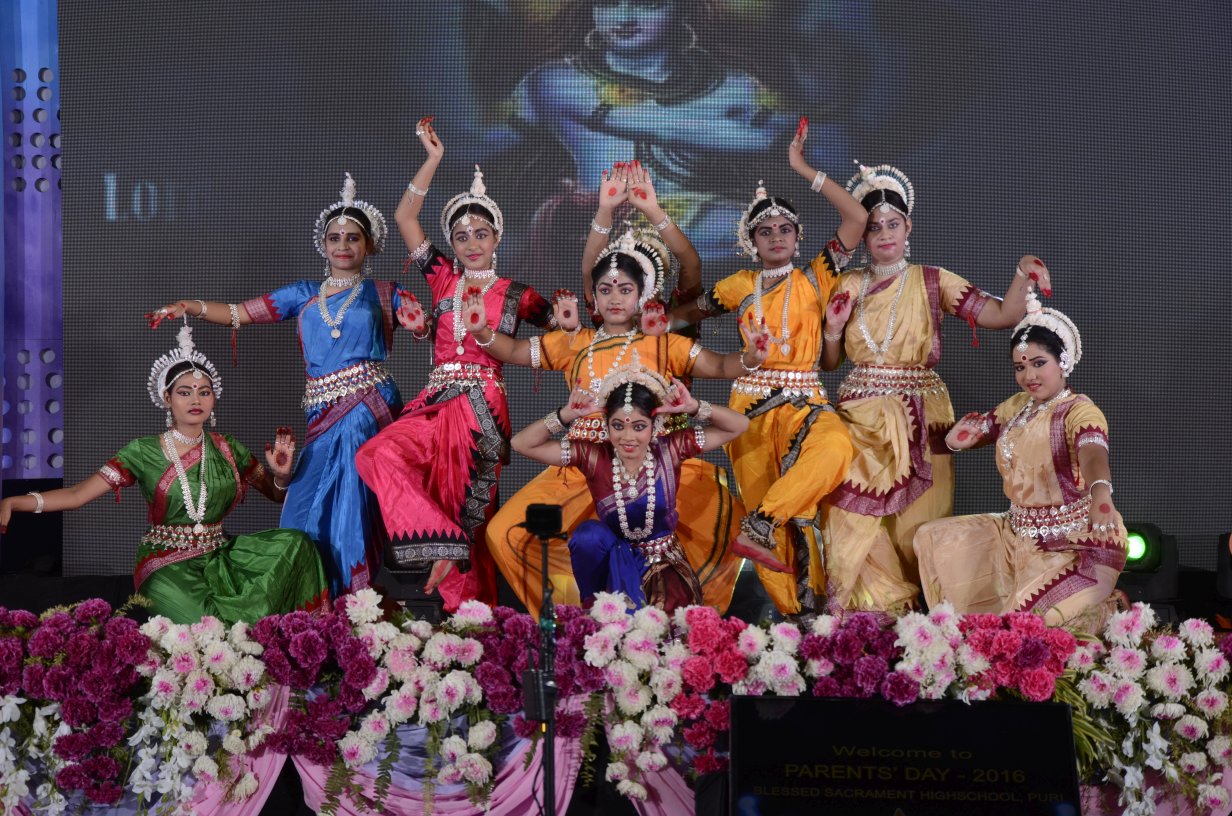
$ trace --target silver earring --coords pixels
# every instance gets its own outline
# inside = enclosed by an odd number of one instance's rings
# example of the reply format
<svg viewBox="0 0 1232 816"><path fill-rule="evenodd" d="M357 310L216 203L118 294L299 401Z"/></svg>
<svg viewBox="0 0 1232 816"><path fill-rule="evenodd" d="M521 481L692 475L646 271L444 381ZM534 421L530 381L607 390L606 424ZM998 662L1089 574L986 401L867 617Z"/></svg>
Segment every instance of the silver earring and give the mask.
<svg viewBox="0 0 1232 816"><path fill-rule="evenodd" d="M801 253L798 244L793 253L794 257L800 257Z"/></svg>
<svg viewBox="0 0 1232 816"><path fill-rule="evenodd" d="M209 420L210 427L217 427L217 422L216 417L214 412L212 410Z"/></svg>
<svg viewBox="0 0 1232 816"><path fill-rule="evenodd" d="M325 265L323 276L327 278L332 275L332 269L328 261L327 261Z"/></svg>
<svg viewBox="0 0 1232 816"><path fill-rule="evenodd" d="M911 253L910 243L909 239L905 240L904 247L904 257L910 257Z"/></svg>
<svg viewBox="0 0 1232 816"><path fill-rule="evenodd" d="M167 409L166 414L165 423L167 428L171 428L173 425L173 416L171 411Z"/></svg>
<svg viewBox="0 0 1232 816"><path fill-rule="evenodd" d="M492 254L491 263L492 268L495 269L497 262L497 254L495 249Z"/></svg>

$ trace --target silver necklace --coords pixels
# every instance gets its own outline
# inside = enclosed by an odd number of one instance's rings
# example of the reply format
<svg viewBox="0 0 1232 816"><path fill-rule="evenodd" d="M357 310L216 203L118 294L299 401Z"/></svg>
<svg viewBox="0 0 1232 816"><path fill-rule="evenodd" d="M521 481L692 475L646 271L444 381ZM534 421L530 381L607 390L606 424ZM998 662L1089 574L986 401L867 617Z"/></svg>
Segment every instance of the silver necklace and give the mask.
<svg viewBox="0 0 1232 816"><path fill-rule="evenodd" d="M625 337L624 342L619 352L604 376L604 379L619 366L625 354L639 330L635 328L623 333L614 335L608 333L605 327L601 326L595 333L587 348L587 371L589 379L589 389L597 393L602 381L596 376L593 364L594 360L594 350L596 343L604 339L615 337Z"/></svg>
<svg viewBox="0 0 1232 816"><path fill-rule="evenodd" d="M890 306L890 313L884 338L881 344L877 344L873 339L867 324L865 310L865 302L874 272L870 270L865 270L857 303L857 324L868 349L874 353L876 364L884 364L885 356L894 338L897 326L897 311L905 286L907 278L906 274L902 274L893 300Z"/></svg>
<svg viewBox="0 0 1232 816"><path fill-rule="evenodd" d="M204 432L196 437L189 437L179 432L178 429L173 428L170 431L175 440L185 445L195 445L200 443L204 435Z"/></svg>
<svg viewBox="0 0 1232 816"><path fill-rule="evenodd" d="M908 265L906 258L900 258L899 260L887 265L879 265L874 263L870 263L870 267L873 273L879 278L891 277L904 271Z"/></svg>
<svg viewBox="0 0 1232 816"><path fill-rule="evenodd" d="M652 533L656 500L655 463L653 455L648 447L644 455L639 474L646 473L647 495L646 511L643 528L629 528L625 498L634 499L639 495L636 486L637 478L629 473L619 455L613 447L613 461L612 468L614 492L620 529L627 540L636 541L647 538Z"/></svg>
<svg viewBox="0 0 1232 816"><path fill-rule="evenodd" d="M335 317L331 317L326 302L327 280L322 282L319 292L318 303L319 312L325 324L331 328L330 334L333 339L338 339L341 335L340 325L346 312L356 299L360 292L362 287L358 285L354 285L352 290L345 300ZM362 275L358 281L362 284Z"/></svg>
<svg viewBox="0 0 1232 816"><path fill-rule="evenodd" d="M329 286L340 289L352 287L363 278L362 274L343 278L331 276L325 278L324 283Z"/></svg>
<svg viewBox="0 0 1232 816"><path fill-rule="evenodd" d="M469 279L476 279L495 274L495 268L490 268L479 270L472 270L467 268L463 268L463 276Z"/></svg>
<svg viewBox="0 0 1232 816"><path fill-rule="evenodd" d="M468 279L476 278L492 273L492 270L482 270L472 276L469 270L464 270L463 275L458 280L453 299L453 313L454 319L453 334L456 345L456 354L461 355L465 352L464 341L467 333L462 321L462 310L464 295ZM484 285L480 293L481 298L486 295L498 279L493 273L490 278Z"/></svg>
<svg viewBox="0 0 1232 816"><path fill-rule="evenodd" d="M1015 442L1011 437L1011 432L1019 428L1023 428L1035 418L1044 414L1056 403L1070 396L1071 392L1069 388L1064 388L1055 395L1043 403L1038 403L1033 400L1028 400L1009 422L1000 436L998 448L1004 463L1008 466L1012 464Z"/></svg>
<svg viewBox="0 0 1232 816"><path fill-rule="evenodd" d="M794 278L788 276L785 286L780 328L781 332L779 337L770 332L770 341L779 346L781 353L785 356L789 354L791 347L789 343L790 329L788 322L791 292ZM753 308L756 321L758 327L764 323L764 313L762 303L764 277L778 277L791 272L795 267L788 264L784 273L784 267L768 270L763 269L756 276Z"/></svg>
<svg viewBox="0 0 1232 816"><path fill-rule="evenodd" d="M165 454L174 466L180 486L187 515L195 522L193 532L199 534L205 531L203 520L205 516L207 496L206 475L207 464L204 432L200 438L202 447L199 465L199 488L196 503L194 504L184 465L176 447L174 431L168 431L162 438Z"/></svg>
<svg viewBox="0 0 1232 816"><path fill-rule="evenodd" d="M775 278L780 277L789 273L795 268L794 264L790 262L779 267L762 269L759 273L766 278Z"/></svg>

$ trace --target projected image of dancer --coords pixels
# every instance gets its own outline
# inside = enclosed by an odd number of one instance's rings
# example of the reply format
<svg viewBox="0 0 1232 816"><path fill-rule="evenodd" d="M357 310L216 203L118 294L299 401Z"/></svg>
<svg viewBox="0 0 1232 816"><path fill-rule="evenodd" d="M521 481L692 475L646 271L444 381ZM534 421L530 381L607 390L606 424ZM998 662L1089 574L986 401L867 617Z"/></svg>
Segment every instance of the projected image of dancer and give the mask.
<svg viewBox="0 0 1232 816"><path fill-rule="evenodd" d="M516 451L546 465L580 470L600 520L584 521L568 539L572 568L584 605L599 591L624 592L639 606L651 604L670 612L679 607L703 603L702 590L675 534L679 508L675 499L684 460L718 448L747 429L748 419L732 410L694 399L680 380L667 381L658 372L639 366L635 352L633 362L611 372L596 393L582 388L575 389L567 405L519 432L511 442ZM574 421L597 415L605 416L606 440L596 441L551 438ZM664 420L670 416L698 419L699 424L662 435Z"/></svg>
<svg viewBox="0 0 1232 816"><path fill-rule="evenodd" d="M732 379L761 364L768 352L764 327L742 325L746 349L722 356L681 335L662 333L667 323L655 299L671 266L671 251L679 260L681 285L700 276L700 258L683 230L664 213L649 173L643 167L623 165L601 176L599 200L583 254L584 277L589 280L602 325L599 329L577 328L576 299L571 309L562 305L562 324L566 329L521 341L486 329L486 320L469 318L472 302L467 303L467 326L476 325L475 336L498 360L564 372L570 389L583 388L594 394L612 371L629 363L633 356L664 377ZM520 526L531 503L561 504L564 530L571 531L595 514L595 506L581 473L574 467L546 469L503 503L488 530L488 546L507 581L533 615L540 609L543 569L547 571L558 604L581 602L567 547L550 541L546 566L538 543ZM730 548L744 511L729 493L724 469L697 458L684 461L674 504L680 518L675 530L682 549L698 576L705 603L724 611L730 602L740 563ZM629 230L609 244L613 212L628 201L659 231ZM600 442L608 432L602 413L578 418L567 427L569 440Z"/></svg>
<svg viewBox="0 0 1232 816"><path fill-rule="evenodd" d="M863 242L871 263L842 275L828 313L822 369L835 370L846 356L854 365L840 387L839 413L850 433L856 456L844 482L828 497L824 528L829 601L835 609L898 610L914 607L920 587L912 538L920 524L952 514L953 462L942 438L955 419L946 385L933 369L940 359L943 315L952 314L973 327L1010 328L1024 315L1029 286L1034 280L1050 295L1048 270L1038 258L1023 257L1002 300L995 299L947 269L908 262L914 195L909 179L895 167L862 167L847 185L869 214Z"/></svg>
<svg viewBox="0 0 1232 816"><path fill-rule="evenodd" d="M4 532L12 513L74 510L114 489L118 502L121 488L137 484L149 508L149 526L138 544L134 585L151 603L150 612L183 624L195 624L208 614L228 624L238 621L254 622L267 615L318 608L328 600L325 573L313 542L299 529L277 529L235 536L223 531L223 521L252 488L278 503L285 500L295 452L295 439L288 429L279 428L274 445L266 444L266 468L235 437L209 429L223 385L214 365L193 345L191 328L181 327L177 348L155 360L148 379L148 392L156 407L166 411L166 432L131 440L94 474L75 486L0 500L0 533Z"/></svg>
<svg viewBox="0 0 1232 816"><path fill-rule="evenodd" d="M449 612L464 600L476 598L495 604L495 571L483 541L511 433L501 361L467 331L480 326L474 311L463 313L463 302L472 299L483 304L496 330L514 334L522 320L545 328L553 316L549 305L534 289L496 274L497 249L503 234L504 214L487 192L478 167L469 191L452 197L443 208L439 225L455 256L447 258L426 235L418 219L431 182L444 153L444 145L427 117L419 122L415 131L427 155L399 203L394 219L411 254L409 262L423 275L431 293L436 328L432 339L434 367L427 385L395 421L360 449L354 463L363 479L376 493L398 565L431 564L425 590L439 590Z"/></svg>
<svg viewBox="0 0 1232 816"><path fill-rule="evenodd" d="M1098 407L1086 396L1073 392L1067 383L1082 355L1081 337L1074 323L1062 312L1041 307L1033 293L1029 296L1027 314L1011 337L1011 361L1021 391L988 412L969 414L950 429L945 442L955 452L993 443L1010 511L937 520L921 526L913 538L925 596L930 606L949 600L960 614L1029 611L1043 615L1050 625L1061 625L1085 632L1101 632L1107 615L1115 610L1114 588L1126 561L1126 530L1112 498L1107 421Z"/></svg>
<svg viewBox="0 0 1232 816"><path fill-rule="evenodd" d="M689 324L726 312L736 312L740 319L767 327L770 350L764 365L748 366L733 386L729 406L751 419L750 429L726 446L747 512L736 545L738 553L754 560L769 597L783 615L811 615L821 611L826 579L816 529L820 500L843 480L853 453L847 432L831 406L816 367L821 352L825 307L852 247L857 245L867 219L866 210L839 185L805 161L803 147L808 134L808 120L802 117L788 152L789 165L836 209L842 220L834 236L806 266L796 267L803 228L796 208L788 200L770 195L761 185L739 221L736 234L743 253L762 268L743 270L723 279L695 302L674 310L675 321Z"/></svg>
<svg viewBox="0 0 1232 816"><path fill-rule="evenodd" d="M395 381L382 364L390 352L394 327L399 324L416 334L425 333L425 314L415 298L392 282L373 280L365 272L367 261L383 248L387 233L384 217L374 205L356 198L355 183L347 173L341 199L322 210L313 229L314 246L327 262L323 281L301 280L237 305L189 299L178 301L147 315L153 328L166 318L188 314L213 323L233 326L233 346L239 326L295 319L307 377L303 406L307 423L307 440L284 503L281 524L307 532L316 542L327 567L332 595L354 591L368 586L380 557L375 503L352 465L359 446L390 422L402 403Z"/></svg>
<svg viewBox="0 0 1232 816"><path fill-rule="evenodd" d="M534 166L544 197L532 227L530 252L538 258L559 232L573 233L594 205L594 200L580 185L623 158L634 158L655 175L662 205L687 231L706 262L730 256L730 225L740 217L744 195L731 181L730 166L746 163L775 142L787 142L795 119L778 110L779 98L751 73L739 66L739 57L723 50L721 24L707 0L568 0L543 23L551 32L542 63L529 70L498 110L509 126L498 129L503 150L511 138L523 140L518 156L545 159ZM836 162L845 129L836 125L823 144L838 154L812 157L823 164ZM555 189L542 189L543 176L557 183Z"/></svg>

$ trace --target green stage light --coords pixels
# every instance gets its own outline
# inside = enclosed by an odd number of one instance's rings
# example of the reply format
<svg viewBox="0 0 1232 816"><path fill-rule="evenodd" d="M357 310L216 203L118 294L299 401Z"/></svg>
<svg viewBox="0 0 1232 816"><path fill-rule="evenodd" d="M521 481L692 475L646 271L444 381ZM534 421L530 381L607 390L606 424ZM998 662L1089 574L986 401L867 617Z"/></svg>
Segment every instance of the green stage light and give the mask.
<svg viewBox="0 0 1232 816"><path fill-rule="evenodd" d="M1127 539L1127 562L1131 563L1140 561L1146 555L1148 546L1145 536L1135 531L1129 533Z"/></svg>

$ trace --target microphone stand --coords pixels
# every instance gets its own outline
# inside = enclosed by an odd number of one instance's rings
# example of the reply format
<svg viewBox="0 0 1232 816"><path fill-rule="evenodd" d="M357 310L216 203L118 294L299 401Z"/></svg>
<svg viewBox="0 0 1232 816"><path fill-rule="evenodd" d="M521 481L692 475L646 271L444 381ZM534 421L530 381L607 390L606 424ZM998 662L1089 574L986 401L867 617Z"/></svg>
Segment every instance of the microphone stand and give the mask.
<svg viewBox="0 0 1232 816"><path fill-rule="evenodd" d="M546 816L556 816L555 790L555 747L556 717L555 710L557 691L554 668L556 647L555 642L556 621L552 597L553 589L547 573L549 540L561 537L557 534L543 534L536 532L542 551L542 587L543 597L539 620L539 669L526 669L524 676L524 705L528 718L542 722L544 744L541 764L544 782L544 808L542 812Z"/></svg>

